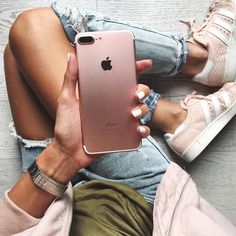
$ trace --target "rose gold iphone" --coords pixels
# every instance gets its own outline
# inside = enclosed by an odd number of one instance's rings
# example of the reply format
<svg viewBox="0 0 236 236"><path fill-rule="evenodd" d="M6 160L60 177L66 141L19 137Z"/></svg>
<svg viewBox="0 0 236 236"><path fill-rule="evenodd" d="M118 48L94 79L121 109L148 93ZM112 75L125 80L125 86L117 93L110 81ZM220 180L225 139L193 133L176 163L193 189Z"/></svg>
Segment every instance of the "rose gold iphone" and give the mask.
<svg viewBox="0 0 236 236"><path fill-rule="evenodd" d="M84 150L89 154L93 154L126 151L135 150L139 148L141 144L141 138L137 131L137 127L140 123L131 114L131 110L138 105L135 95L137 85L136 72L134 38L132 33L128 31L108 31L106 32L89 32L77 34L75 41L79 71L79 92L81 107L81 112L83 139Z"/></svg>

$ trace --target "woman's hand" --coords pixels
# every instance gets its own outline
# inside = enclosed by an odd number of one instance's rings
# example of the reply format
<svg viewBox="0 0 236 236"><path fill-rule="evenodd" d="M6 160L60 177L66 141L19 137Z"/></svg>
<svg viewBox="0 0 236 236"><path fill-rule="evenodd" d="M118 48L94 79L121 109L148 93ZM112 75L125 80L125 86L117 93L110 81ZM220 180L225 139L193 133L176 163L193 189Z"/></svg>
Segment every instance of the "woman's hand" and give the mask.
<svg viewBox="0 0 236 236"><path fill-rule="evenodd" d="M76 58L74 54L69 54L67 69L64 77L64 81L61 94L58 100L58 104L56 118L55 129L54 142L63 154L64 155L74 159L78 165L78 169L83 168L92 163L93 160L95 160L94 155L92 157L84 152L82 145L82 134L80 112L80 104L78 99L76 95L76 86L78 82L78 70ZM139 85L136 94L138 101L140 101L144 98L149 94L150 90L147 86L143 85ZM148 111L148 106L141 104L133 110L132 113L138 119L145 115ZM136 63L137 72L141 72L145 70L150 68L152 63L150 60L143 60ZM137 131L143 137L147 137L150 133L150 129L145 126L138 126ZM141 114L137 115L138 111Z"/></svg>
<svg viewBox="0 0 236 236"><path fill-rule="evenodd" d="M68 54L68 62L67 69L64 76L64 81L61 94L58 99L58 104L57 109L55 126L54 133L54 140L58 145L62 153L69 158L72 158L78 164L77 168L80 169L85 167L92 163L95 158L93 158L84 152L82 142L82 134L80 112L80 104L78 99L76 95L76 86L78 82L78 71L77 62L75 54Z"/></svg>

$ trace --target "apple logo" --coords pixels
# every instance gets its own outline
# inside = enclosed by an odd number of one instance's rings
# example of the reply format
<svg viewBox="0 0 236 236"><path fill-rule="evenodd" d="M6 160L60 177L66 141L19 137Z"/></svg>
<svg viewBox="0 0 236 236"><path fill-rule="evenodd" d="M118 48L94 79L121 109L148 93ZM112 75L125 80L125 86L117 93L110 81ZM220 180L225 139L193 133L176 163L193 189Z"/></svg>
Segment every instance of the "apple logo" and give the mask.
<svg viewBox="0 0 236 236"><path fill-rule="evenodd" d="M110 61L108 56L105 61L104 59L101 63L101 66L104 71L109 70L111 70L112 69L111 60Z"/></svg>

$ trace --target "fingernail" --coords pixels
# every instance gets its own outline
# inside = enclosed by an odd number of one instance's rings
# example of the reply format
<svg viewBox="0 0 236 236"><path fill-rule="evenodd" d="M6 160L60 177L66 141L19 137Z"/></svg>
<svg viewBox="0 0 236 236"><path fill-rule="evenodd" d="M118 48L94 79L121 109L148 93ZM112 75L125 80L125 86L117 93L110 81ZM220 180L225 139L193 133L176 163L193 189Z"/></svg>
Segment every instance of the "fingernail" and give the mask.
<svg viewBox="0 0 236 236"><path fill-rule="evenodd" d="M137 110L133 110L132 113L132 114L135 118L139 117L142 113L141 109L135 109Z"/></svg>
<svg viewBox="0 0 236 236"><path fill-rule="evenodd" d="M139 91L137 94L137 95L139 99L140 100L144 98L145 94L143 91Z"/></svg>
<svg viewBox="0 0 236 236"><path fill-rule="evenodd" d="M146 131L146 130L143 126L139 126L139 132L141 133L145 133Z"/></svg>
<svg viewBox="0 0 236 236"><path fill-rule="evenodd" d="M67 60L69 63L70 57L71 56L69 52L67 56Z"/></svg>

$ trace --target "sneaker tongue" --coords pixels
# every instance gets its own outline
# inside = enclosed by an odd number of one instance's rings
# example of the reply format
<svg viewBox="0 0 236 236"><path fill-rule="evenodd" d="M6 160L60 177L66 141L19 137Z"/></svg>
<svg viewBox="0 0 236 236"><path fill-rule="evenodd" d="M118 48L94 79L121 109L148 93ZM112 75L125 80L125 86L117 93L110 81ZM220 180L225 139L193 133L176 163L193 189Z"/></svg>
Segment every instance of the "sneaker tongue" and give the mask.
<svg viewBox="0 0 236 236"><path fill-rule="evenodd" d="M200 101L199 100L207 99L209 98L202 95L197 94L196 90L195 92L194 90L191 94L187 95L184 99L180 101L180 105L184 110L188 110L188 107L195 103L196 102Z"/></svg>
<svg viewBox="0 0 236 236"><path fill-rule="evenodd" d="M208 43L204 40L203 36L200 36L196 33L194 33L192 38L188 39L187 42L189 42L197 46L203 47L202 46L206 48L207 50L208 46Z"/></svg>
<svg viewBox="0 0 236 236"><path fill-rule="evenodd" d="M211 71L213 67L213 62L208 57L208 59L205 66L204 66L203 70L192 78L195 81L199 82L203 84L207 84L208 82L208 78L209 74ZM208 51L208 43L204 40L204 36L198 36L198 34L196 33L194 33L192 38L186 41L189 42L198 47L205 47Z"/></svg>

